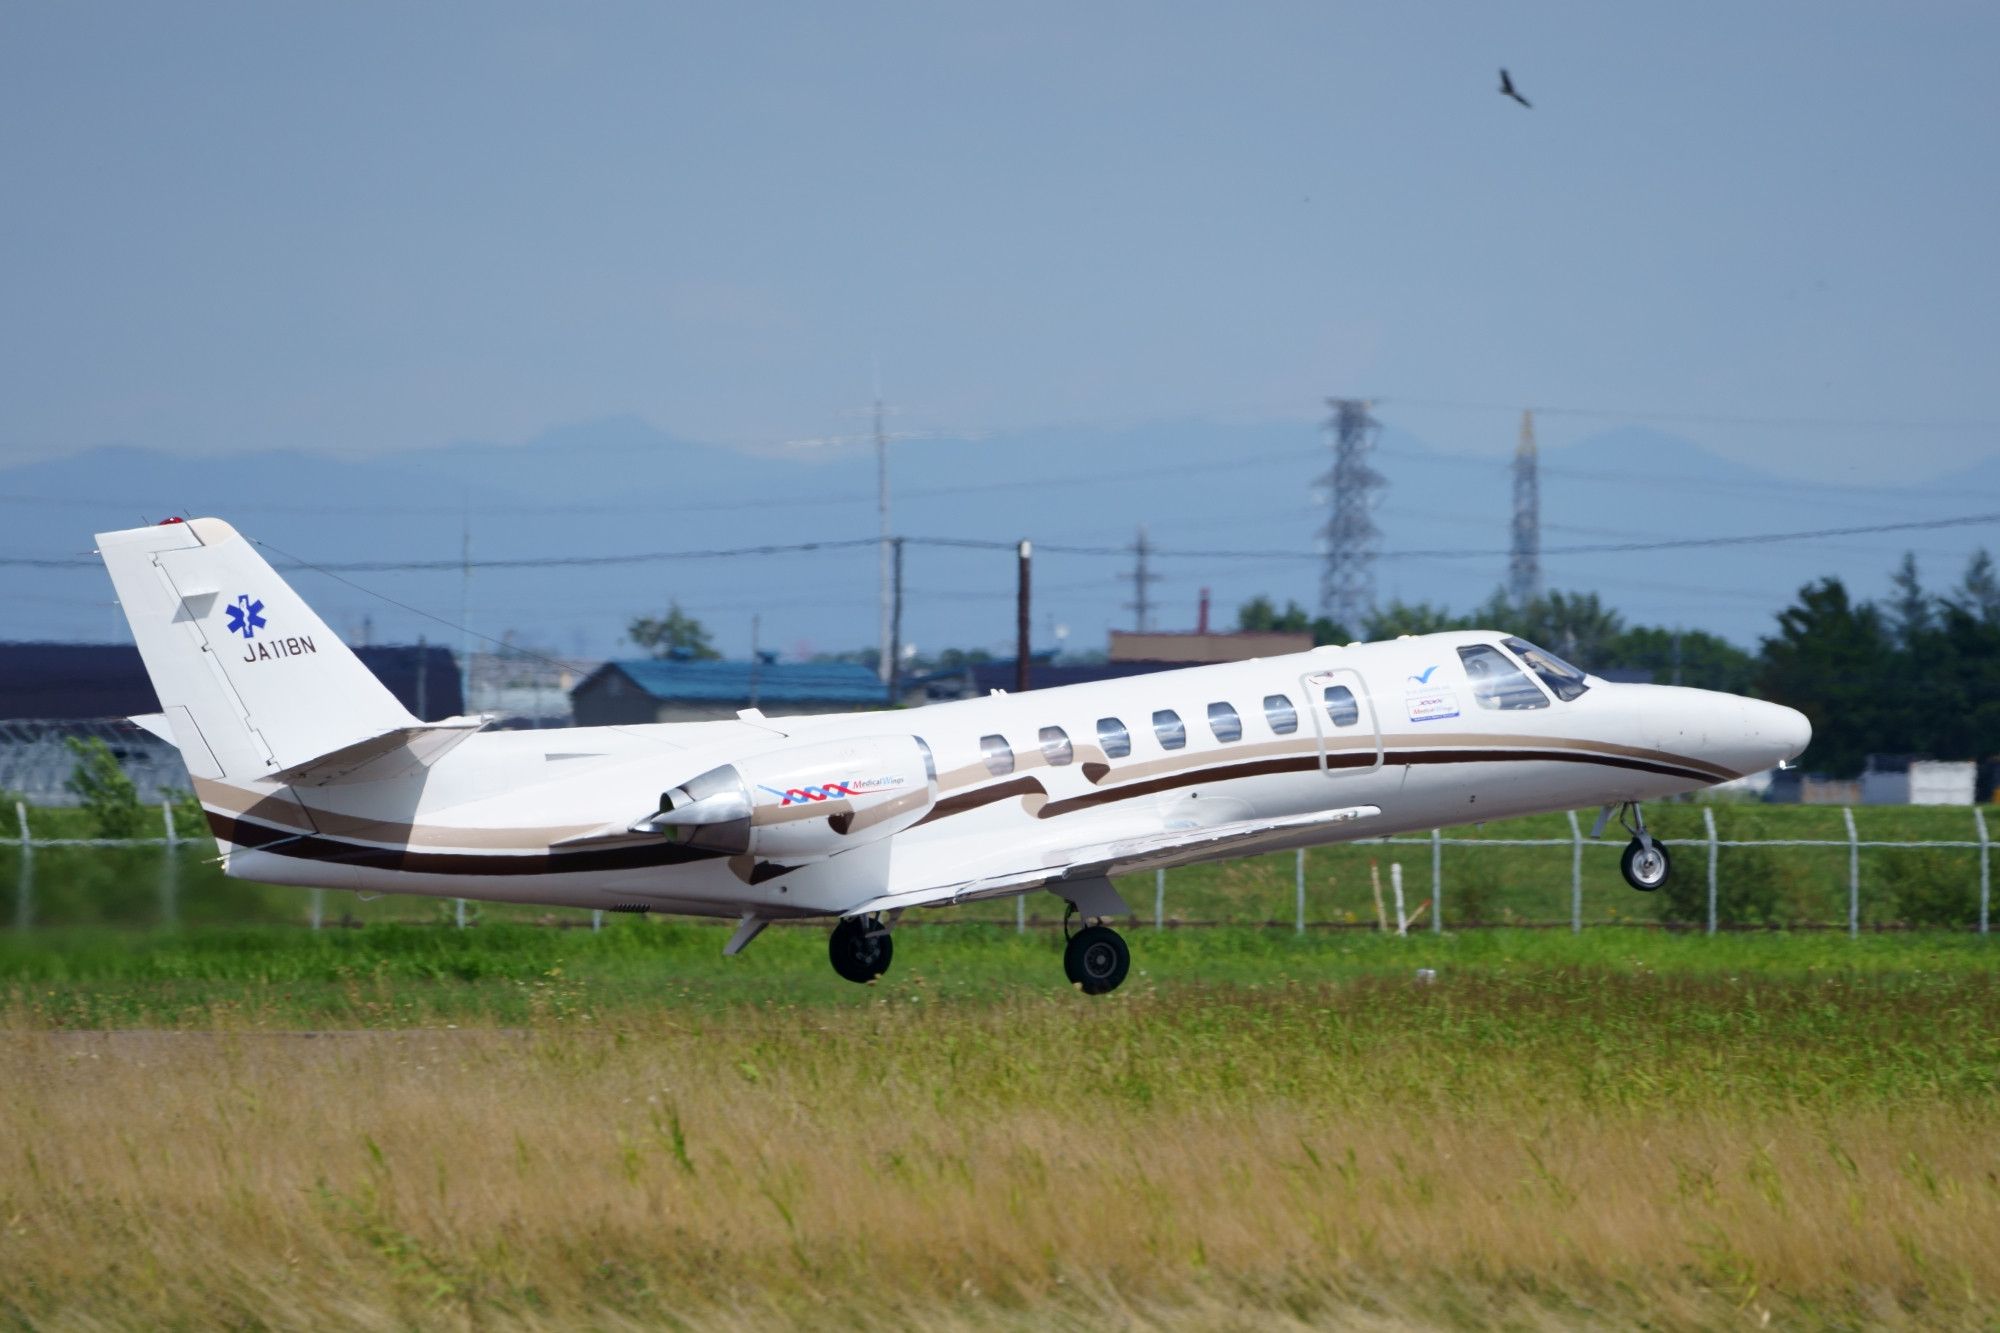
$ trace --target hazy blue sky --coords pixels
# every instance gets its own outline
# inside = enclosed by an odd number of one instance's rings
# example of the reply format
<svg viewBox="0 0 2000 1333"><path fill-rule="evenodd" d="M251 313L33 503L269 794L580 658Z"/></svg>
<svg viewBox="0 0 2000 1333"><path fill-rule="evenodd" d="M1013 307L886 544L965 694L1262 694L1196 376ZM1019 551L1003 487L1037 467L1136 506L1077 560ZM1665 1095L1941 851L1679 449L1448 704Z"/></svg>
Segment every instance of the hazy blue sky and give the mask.
<svg viewBox="0 0 2000 1333"><path fill-rule="evenodd" d="M1511 416L1419 406L1433 401L1652 409L1738 417L1862 417L1858 430L1688 426L1704 445L1798 475L1932 473L1993 451L2000 429L1891 429L1894 419L1989 423L2000 305L1993 249L2000 209L2000 8L1990 4L1114 4L695 6L41 4L0 5L0 464L122 441L175 450L377 451L470 438L521 440L559 423L633 412L682 435L751 443L853 430L877 358L905 423L967 432L1045 422L1312 415L1331 391L1388 396L1404 422L1447 448L1509 448ZM1545 441L1617 419L1544 417ZM1536 108L1522 111L1494 91L1503 63Z"/></svg>

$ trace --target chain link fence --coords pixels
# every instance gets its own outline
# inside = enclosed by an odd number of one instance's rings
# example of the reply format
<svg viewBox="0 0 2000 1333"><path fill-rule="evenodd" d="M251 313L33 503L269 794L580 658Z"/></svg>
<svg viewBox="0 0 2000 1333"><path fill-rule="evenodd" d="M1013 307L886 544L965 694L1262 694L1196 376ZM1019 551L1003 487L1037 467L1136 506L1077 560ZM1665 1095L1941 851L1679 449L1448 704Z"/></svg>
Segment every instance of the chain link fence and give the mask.
<svg viewBox="0 0 2000 1333"><path fill-rule="evenodd" d="M1580 930L1598 925L1647 925L1706 931L1759 927L1862 930L1922 926L1990 932L1992 847L1983 807L1938 813L1963 826L1966 837L1863 837L1853 808L1838 808L1839 836L1724 837L1712 805L1656 810L1650 822L1675 861L1668 885L1656 894L1627 889L1616 868L1626 837L1591 838L1578 812L1499 826L1499 831L1467 830L1371 839L1123 878L1118 885L1141 923L1164 929L1222 925L1438 932L1506 925ZM11 926L307 923L313 925L422 920L464 927L483 919L602 927L603 913L268 886L223 877L207 833L178 829L172 804L161 805L158 836L109 838L37 831L26 803L16 803L0 863L0 884L12 890ZM1004 904L986 903L922 914L926 919L1042 927L1061 921L1057 900L1037 892Z"/></svg>

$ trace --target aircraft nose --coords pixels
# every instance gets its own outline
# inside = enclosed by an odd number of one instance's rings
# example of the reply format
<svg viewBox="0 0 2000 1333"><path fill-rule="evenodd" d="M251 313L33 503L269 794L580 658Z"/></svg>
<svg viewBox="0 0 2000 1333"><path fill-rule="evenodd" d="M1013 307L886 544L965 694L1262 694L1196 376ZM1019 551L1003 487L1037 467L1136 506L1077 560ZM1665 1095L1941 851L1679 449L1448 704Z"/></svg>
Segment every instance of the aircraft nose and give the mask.
<svg viewBox="0 0 2000 1333"><path fill-rule="evenodd" d="M1810 721L1798 710L1766 701L1745 699L1741 703L1744 727L1753 747L1761 753L1770 755L1766 767L1796 759L1810 743L1812 732Z"/></svg>

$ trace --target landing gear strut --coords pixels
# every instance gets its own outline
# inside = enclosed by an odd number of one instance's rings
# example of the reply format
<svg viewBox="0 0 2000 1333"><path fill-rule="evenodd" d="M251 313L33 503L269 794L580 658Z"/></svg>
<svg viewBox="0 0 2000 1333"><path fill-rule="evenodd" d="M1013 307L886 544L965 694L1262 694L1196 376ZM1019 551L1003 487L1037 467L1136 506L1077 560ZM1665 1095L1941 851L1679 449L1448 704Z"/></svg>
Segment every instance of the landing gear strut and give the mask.
<svg viewBox="0 0 2000 1333"><path fill-rule="evenodd" d="M1671 873L1671 860L1666 845L1655 840L1645 827L1642 811L1637 802L1627 802L1619 810L1619 822L1633 837L1621 856L1620 866L1623 877L1633 889L1643 892L1653 892L1662 887Z"/></svg>
<svg viewBox="0 0 2000 1333"><path fill-rule="evenodd" d="M829 939L829 956L835 971L843 978L856 983L867 983L875 980L888 971L893 953L892 939L888 928L875 916L863 918L846 918L837 923Z"/></svg>
<svg viewBox="0 0 2000 1333"><path fill-rule="evenodd" d="M1072 902L1065 915L1064 927L1065 931L1064 970L1069 981L1087 995L1101 995L1116 989L1127 976L1130 966L1130 951L1122 936L1110 927L1099 925L1087 926L1073 935L1069 933L1069 919L1076 909Z"/></svg>

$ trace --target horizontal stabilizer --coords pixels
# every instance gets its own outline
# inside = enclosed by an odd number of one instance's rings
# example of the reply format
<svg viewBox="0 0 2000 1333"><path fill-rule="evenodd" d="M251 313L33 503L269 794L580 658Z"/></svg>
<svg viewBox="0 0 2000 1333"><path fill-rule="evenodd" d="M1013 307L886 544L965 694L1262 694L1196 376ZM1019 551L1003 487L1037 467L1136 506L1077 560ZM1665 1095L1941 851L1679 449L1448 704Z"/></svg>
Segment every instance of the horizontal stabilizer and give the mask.
<svg viewBox="0 0 2000 1333"><path fill-rule="evenodd" d="M398 777L420 767L427 767L491 721L487 716L459 717L397 728L308 760L272 775L272 780L297 786L322 787L337 784L383 780Z"/></svg>

